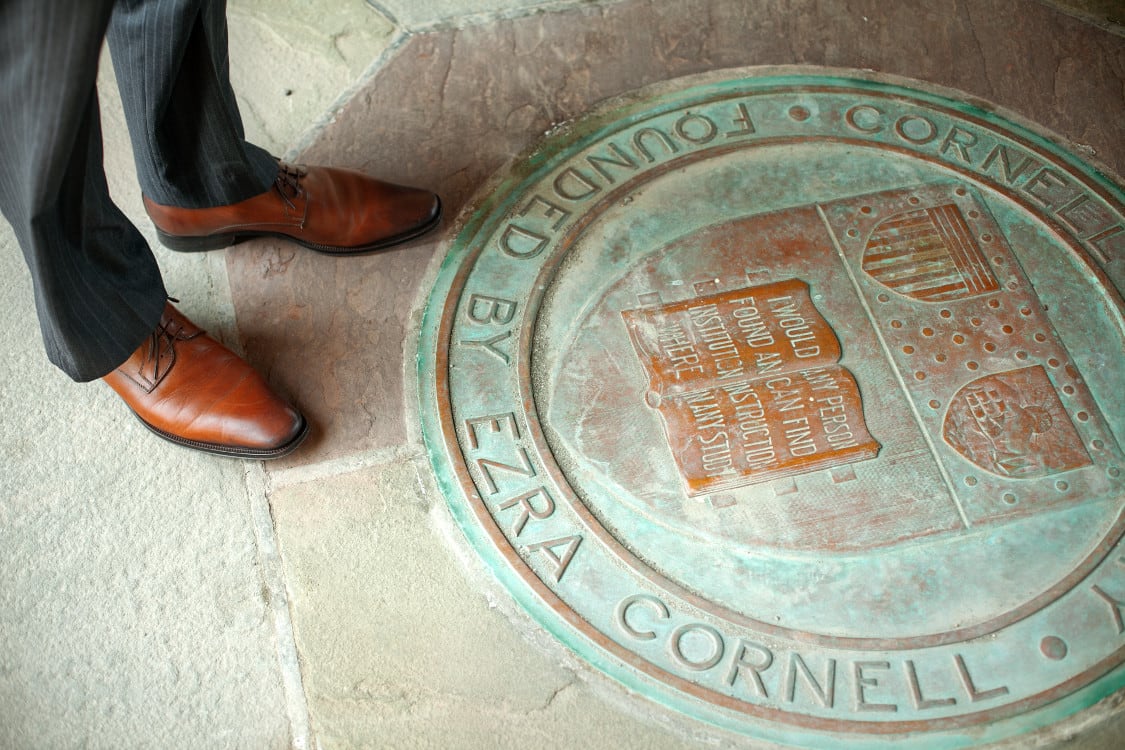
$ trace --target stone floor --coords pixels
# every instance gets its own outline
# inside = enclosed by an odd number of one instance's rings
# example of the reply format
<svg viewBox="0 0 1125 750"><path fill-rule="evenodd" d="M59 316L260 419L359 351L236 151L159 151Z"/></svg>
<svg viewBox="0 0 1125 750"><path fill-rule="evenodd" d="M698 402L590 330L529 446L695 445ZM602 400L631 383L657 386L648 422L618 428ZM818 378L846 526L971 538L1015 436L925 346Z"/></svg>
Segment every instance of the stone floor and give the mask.
<svg viewBox="0 0 1125 750"><path fill-rule="evenodd" d="M0 748L747 747L752 745L637 698L577 660L521 613L473 557L430 478L414 415L412 353L426 292L462 207L486 177L552 127L609 96L673 77L715 69L766 64L807 64L874 69L960 89L1048 127L1116 174L1125 173L1125 46L1120 3L1013 0L755 0L616 1L444 0L230 0L232 68L250 138L290 158L352 167L441 191L448 213L440 231L404 247L362 258L326 258L281 242L258 241L199 258L158 248L141 206L108 59L101 74L107 169L116 199L152 241L170 290L188 315L241 351L308 414L315 433L291 458L267 465L199 456L153 439L102 384L75 386L46 362L36 332L30 285L10 229L0 226L0 317L0 676ZM1125 727L1120 695L1085 715L1014 746L1118 747Z"/></svg>

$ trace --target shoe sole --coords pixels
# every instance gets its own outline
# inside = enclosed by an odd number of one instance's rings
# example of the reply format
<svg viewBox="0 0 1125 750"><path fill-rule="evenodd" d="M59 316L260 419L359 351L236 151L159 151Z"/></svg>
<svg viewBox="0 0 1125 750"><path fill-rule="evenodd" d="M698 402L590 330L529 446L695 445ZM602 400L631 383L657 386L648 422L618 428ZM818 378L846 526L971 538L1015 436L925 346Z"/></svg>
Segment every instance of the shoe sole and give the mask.
<svg viewBox="0 0 1125 750"><path fill-rule="evenodd" d="M309 432L309 424L302 415L301 419L301 427L298 433L287 443L276 448L268 449L259 449L231 446L187 439L171 434L152 425L146 421L135 412L131 413L150 431L156 435L179 446L225 457L258 460L270 460L283 457L291 453L305 440Z"/></svg>
<svg viewBox="0 0 1125 750"><path fill-rule="evenodd" d="M367 245L351 247L328 246L302 240L292 235L279 232L251 231L208 235L199 237L170 235L156 227L157 237L163 246L178 252L203 252L226 248L252 239L270 237L288 240L314 251L329 255L344 256L361 255L381 250L403 243L427 233L436 227L441 221L443 209L439 198L435 216L426 223L401 233Z"/></svg>

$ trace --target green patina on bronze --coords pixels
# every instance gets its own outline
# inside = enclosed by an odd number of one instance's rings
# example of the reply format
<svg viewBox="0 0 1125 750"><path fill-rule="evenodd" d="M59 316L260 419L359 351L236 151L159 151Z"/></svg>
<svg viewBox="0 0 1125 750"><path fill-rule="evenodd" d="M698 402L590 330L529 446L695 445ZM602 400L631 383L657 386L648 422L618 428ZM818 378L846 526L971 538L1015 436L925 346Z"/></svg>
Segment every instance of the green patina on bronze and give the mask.
<svg viewBox="0 0 1125 750"><path fill-rule="evenodd" d="M437 477L462 530L507 588L547 629L595 666L666 706L755 737L796 745L959 747L1038 729L1081 710L1125 685L1124 408L1125 221L1122 188L1030 125L918 84L847 71L770 68L671 82L608 103L547 137L489 184L463 217L426 309L418 366L423 430Z"/></svg>

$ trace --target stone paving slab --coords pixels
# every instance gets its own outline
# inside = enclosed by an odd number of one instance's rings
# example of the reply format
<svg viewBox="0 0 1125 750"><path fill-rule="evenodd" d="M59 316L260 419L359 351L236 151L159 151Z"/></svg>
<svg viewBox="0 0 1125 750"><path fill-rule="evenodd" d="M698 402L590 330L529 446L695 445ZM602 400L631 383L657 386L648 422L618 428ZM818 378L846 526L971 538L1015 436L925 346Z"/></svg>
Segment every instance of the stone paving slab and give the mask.
<svg viewBox="0 0 1125 750"><path fill-rule="evenodd" d="M232 80L249 140L279 155L284 155L307 129L314 126L365 72L395 38L396 26L363 2L310 2L306 0L232 0L228 7L229 42Z"/></svg>
<svg viewBox="0 0 1125 750"><path fill-rule="evenodd" d="M444 535L453 531L444 504L428 481L425 461L405 460L323 480L277 488L270 497L288 580L305 685L318 743L324 748L395 747L519 748L528 747L577 747L595 741L600 748L673 748L694 746L691 724L678 717L644 718L646 706L616 705L605 693L617 693L617 704L626 703L621 691L593 675L521 616L508 617L495 601L506 596L476 570L455 557ZM708 734L715 746L729 746L730 741Z"/></svg>
<svg viewBox="0 0 1125 750"><path fill-rule="evenodd" d="M7 302L0 332L0 454L0 730L0 748L240 747L281 748L290 746L289 722L278 669L273 620L263 594L256 537L249 521L245 466L191 454L149 436L105 385L77 386L45 362L32 309L30 284L9 228L0 229L0 293Z"/></svg>
<svg viewBox="0 0 1125 750"><path fill-rule="evenodd" d="M599 0L398 0L367 0L368 4L410 32L434 27L467 25L477 23L487 23L499 17L514 17L564 8L584 2L588 4Z"/></svg>

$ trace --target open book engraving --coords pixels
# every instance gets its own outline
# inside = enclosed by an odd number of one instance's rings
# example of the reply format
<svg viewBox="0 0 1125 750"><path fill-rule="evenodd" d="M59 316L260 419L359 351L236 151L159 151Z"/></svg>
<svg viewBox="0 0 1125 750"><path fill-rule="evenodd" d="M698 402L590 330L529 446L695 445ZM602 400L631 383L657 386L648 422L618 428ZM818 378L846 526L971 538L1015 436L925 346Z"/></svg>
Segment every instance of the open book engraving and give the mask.
<svg viewBox="0 0 1125 750"><path fill-rule="evenodd" d="M671 303L622 311L632 342L650 382L647 403L659 411L671 452L691 497L873 458L881 448L867 431L859 390L852 372L838 364L842 352L835 333L816 308L804 281L793 279Z"/></svg>

